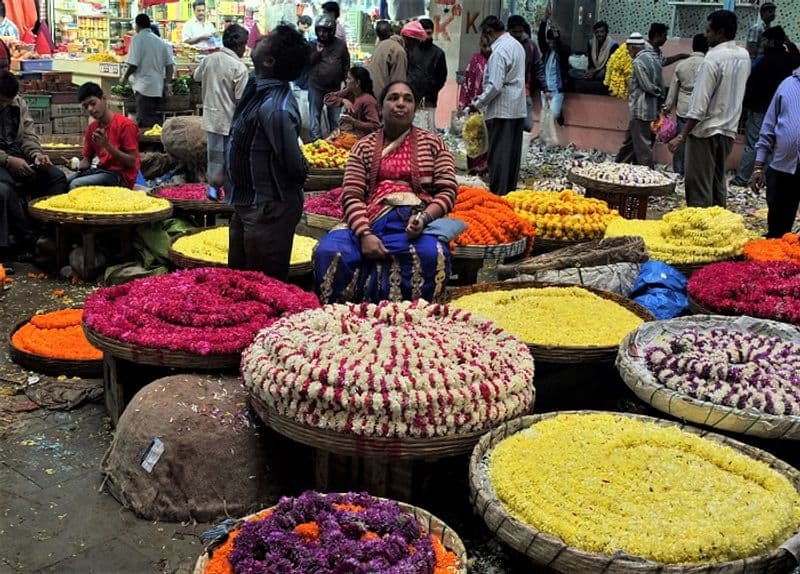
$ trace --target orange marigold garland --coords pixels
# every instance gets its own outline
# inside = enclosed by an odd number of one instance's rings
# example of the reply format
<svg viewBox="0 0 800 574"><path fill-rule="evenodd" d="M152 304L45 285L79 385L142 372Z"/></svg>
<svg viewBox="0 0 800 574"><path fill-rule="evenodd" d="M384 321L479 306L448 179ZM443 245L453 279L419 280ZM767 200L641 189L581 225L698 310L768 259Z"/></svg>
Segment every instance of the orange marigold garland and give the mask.
<svg viewBox="0 0 800 574"><path fill-rule="evenodd" d="M744 255L747 260L758 261L787 261L800 263L800 235L796 235L791 233L787 233L780 238L766 239L760 239L747 242L743 248Z"/></svg>
<svg viewBox="0 0 800 574"><path fill-rule="evenodd" d="M30 354L54 359L71 360L102 360L102 352L90 344L85 335L82 326L83 309L64 309L35 316L12 335L12 344L17 350Z"/></svg>
<svg viewBox="0 0 800 574"><path fill-rule="evenodd" d="M508 243L512 243L521 239L526 239L528 243L527 248L528 252L532 247L536 229L528 222L517 215L509 202L485 189L459 186L455 207L449 216L464 221L468 226L466 230L458 236L454 242L457 245L492 245Z"/></svg>

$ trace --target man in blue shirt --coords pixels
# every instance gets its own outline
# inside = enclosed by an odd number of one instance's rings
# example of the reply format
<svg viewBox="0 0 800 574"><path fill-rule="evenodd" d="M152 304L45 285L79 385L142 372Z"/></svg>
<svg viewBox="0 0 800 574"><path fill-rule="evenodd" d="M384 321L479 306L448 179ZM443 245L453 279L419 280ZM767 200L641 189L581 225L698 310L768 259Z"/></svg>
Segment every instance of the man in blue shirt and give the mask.
<svg viewBox="0 0 800 574"><path fill-rule="evenodd" d="M289 82L295 80L308 63L309 47L302 34L291 26L280 25L258 42L251 53L255 73L238 105L232 121L226 157L226 201L235 207L229 228L229 267L234 269L260 271L282 281L287 280L294 233L302 212L303 202L303 186L307 172L307 165L298 141L301 127L301 115Z"/></svg>

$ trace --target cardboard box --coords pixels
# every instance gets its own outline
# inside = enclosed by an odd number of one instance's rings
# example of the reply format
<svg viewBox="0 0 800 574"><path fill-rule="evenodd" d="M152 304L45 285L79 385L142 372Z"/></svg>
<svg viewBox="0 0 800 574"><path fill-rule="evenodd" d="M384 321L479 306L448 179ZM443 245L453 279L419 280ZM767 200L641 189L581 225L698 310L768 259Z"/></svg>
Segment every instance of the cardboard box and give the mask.
<svg viewBox="0 0 800 574"><path fill-rule="evenodd" d="M36 134L40 136L47 136L52 135L53 131L53 125L49 122L47 123L38 123L34 124L34 129Z"/></svg>
<svg viewBox="0 0 800 574"><path fill-rule="evenodd" d="M86 115L81 105L81 104L76 103L74 104L53 104L50 108L51 118L60 118Z"/></svg>

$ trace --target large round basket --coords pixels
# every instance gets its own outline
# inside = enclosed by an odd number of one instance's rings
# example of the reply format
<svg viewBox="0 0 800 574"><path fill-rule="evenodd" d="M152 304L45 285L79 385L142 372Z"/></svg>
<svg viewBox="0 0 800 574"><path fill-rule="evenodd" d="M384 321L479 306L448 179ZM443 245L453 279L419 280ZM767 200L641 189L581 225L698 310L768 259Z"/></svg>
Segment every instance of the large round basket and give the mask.
<svg viewBox="0 0 800 574"><path fill-rule="evenodd" d="M628 185L619 183L593 179L579 174L572 170L567 173L567 179L571 182L582 186L588 190L616 194L650 196L656 196L667 195L673 192L676 185L674 181L668 183L652 185Z"/></svg>
<svg viewBox="0 0 800 574"><path fill-rule="evenodd" d="M342 223L342 220L332 217L317 214L308 212L303 212L302 219L303 223L308 227L328 231Z"/></svg>
<svg viewBox="0 0 800 574"><path fill-rule="evenodd" d="M37 204L54 196L46 196L35 201L28 206L28 210L31 216L42 221L57 223L68 223L82 225L95 226L133 225L158 221L168 218L172 215L172 204L158 211L143 213L109 214L75 213L50 210L37 208Z"/></svg>
<svg viewBox="0 0 800 574"><path fill-rule="evenodd" d="M161 196L160 192L163 187L157 187L149 194L155 197L168 200L172 204L175 209L192 212L206 214L229 213L233 213L233 206L223 202L208 200L197 200L175 199Z"/></svg>
<svg viewBox="0 0 800 574"><path fill-rule="evenodd" d="M22 327L29 322L31 317L17 323L8 335L9 356L13 362L33 372L55 376L64 375L91 378L102 376L102 360L75 360L51 358L26 352L15 347L12 343L12 337Z"/></svg>
<svg viewBox="0 0 800 574"><path fill-rule="evenodd" d="M342 186L344 175L344 168L318 168L310 167L304 185L304 191L325 191Z"/></svg>
<svg viewBox="0 0 800 574"><path fill-rule="evenodd" d="M621 344L616 364L622 378L631 390L642 400L658 410L678 419L728 432L768 438L800 440L800 416L775 416L753 409L738 409L696 399L664 386L647 367L644 353L646 349L667 337L678 334L686 329L697 328L701 330L730 329L772 337L800 344L800 328L788 324L746 317L727 317L703 315L646 323L625 337Z"/></svg>
<svg viewBox="0 0 800 574"><path fill-rule="evenodd" d="M422 530L426 533L437 538L446 549L454 553L459 561L459 568L452 574L467 574L467 553L463 542L455 531L439 518L424 509L402 502L396 501L400 508L405 512L414 516L417 520ZM209 560L209 555L205 553L196 560L193 574L205 574L205 570ZM242 523L253 519L260 513L256 513L242 519Z"/></svg>
<svg viewBox="0 0 800 574"><path fill-rule="evenodd" d="M486 430L451 436L424 438L399 438L369 437L335 432L330 430L307 426L280 414L266 404L262 399L251 394L251 406L267 426L290 439L305 445L340 455L358 457L368 456L388 458L394 460L406 460L455 456L469 453Z"/></svg>
<svg viewBox="0 0 800 574"><path fill-rule="evenodd" d="M111 356L135 363L193 370L238 370L241 358L241 353L199 355L182 351L174 351L162 348L155 348L145 347L110 338L95 332L84 323L84 330L90 343Z"/></svg>
<svg viewBox="0 0 800 574"><path fill-rule="evenodd" d="M453 250L452 255L454 258L467 259L492 260L499 260L517 256L523 254L526 249L528 240L523 238L512 243L507 243L491 245L456 245Z"/></svg>
<svg viewBox="0 0 800 574"><path fill-rule="evenodd" d="M494 534L504 542L536 563L556 572L569 573L627 574L632 573L664 574L713 573L743 573L774 574L790 572L797 564L791 553L781 547L767 554L735 561L697 566L698 565L662 564L620 552L612 555L588 552L565 544L560 538L538 530L518 520L506 510L494 491L488 476L488 457L495 446L507 437L528 428L534 423L563 414L590 414L598 411L562 411L522 417L503 424L484 436L476 446L471 456L469 473L471 501L475 510ZM614 413L622 416L655 423L662 426L674 426L734 449L766 464L789 479L794 486L800 490L800 472L764 451L729 438L675 422L629 413ZM797 532L787 544L796 552L800 546Z"/></svg>
<svg viewBox="0 0 800 574"><path fill-rule="evenodd" d="M710 309L705 307L700 304L690 296L688 298L688 307L691 312L696 315L726 315L726 313L714 311Z"/></svg>
<svg viewBox="0 0 800 574"><path fill-rule="evenodd" d="M564 248L582 244L591 241L591 239L581 240L569 240L549 239L536 236L534 245L532 250L533 254L544 254Z"/></svg>
<svg viewBox="0 0 800 574"><path fill-rule="evenodd" d="M484 283L458 288L448 293L448 300L451 304L455 299L475 293L533 288L555 287L560 288L580 288L591 292L605 299L611 300L639 317L644 321L654 321L655 317L646 309L640 305L615 293L601 290L586 286L527 281L514 282ZM612 362L616 357L618 350L618 346L587 347L569 346L551 346L535 344L527 344L535 360L550 363L568 364L585 363Z"/></svg>

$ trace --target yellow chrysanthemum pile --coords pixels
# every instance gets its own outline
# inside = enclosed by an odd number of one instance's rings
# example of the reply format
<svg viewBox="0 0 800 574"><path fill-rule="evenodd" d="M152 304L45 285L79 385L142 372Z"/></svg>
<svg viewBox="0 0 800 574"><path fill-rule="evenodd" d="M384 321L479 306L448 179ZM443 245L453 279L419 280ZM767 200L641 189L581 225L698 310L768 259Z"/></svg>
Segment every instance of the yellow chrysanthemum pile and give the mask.
<svg viewBox="0 0 800 574"><path fill-rule="evenodd" d="M72 213L80 213L102 215L151 213L170 208L170 202L164 199L152 197L143 192L119 187L91 186L77 187L65 194L57 195L42 201L36 202L35 206L39 209Z"/></svg>
<svg viewBox="0 0 800 574"><path fill-rule="evenodd" d="M603 83L608 87L611 94L623 100L627 100L629 93L629 88L628 83L633 71L633 61L628 51L626 44L622 43L609 58L606 67L605 79Z"/></svg>
<svg viewBox="0 0 800 574"><path fill-rule="evenodd" d="M512 205L517 215L527 220L536 227L536 237L548 239L571 240L575 241L588 240L602 237L609 222L621 216L617 211L609 208L606 202L595 198L587 198L570 190L556 191L520 190L509 194L505 197Z"/></svg>
<svg viewBox="0 0 800 574"><path fill-rule="evenodd" d="M302 151L310 166L316 168L344 168L349 158L349 150L337 147L324 140L320 139L302 146Z"/></svg>
<svg viewBox="0 0 800 574"><path fill-rule="evenodd" d="M636 220L618 219L609 224L605 236L609 237L622 236L641 236L644 240L651 258L673 264L692 264L712 262L731 258L740 255L744 244L753 237L746 228L742 217L721 207L709 208L683 208L668 213L660 220Z"/></svg>
<svg viewBox="0 0 800 574"><path fill-rule="evenodd" d="M187 257L216 264L227 264L228 260L229 238L229 227L216 227L178 238L172 246L173 250ZM317 243L316 239L300 235L294 235L290 264L294 265L311 262L313 250Z"/></svg>
<svg viewBox="0 0 800 574"><path fill-rule="evenodd" d="M579 287L549 287L545 288L525 288L475 293L452 300L451 305L487 317L528 344L583 347L617 346L623 337L643 323L641 318L613 301L601 297Z"/></svg>
<svg viewBox="0 0 800 574"><path fill-rule="evenodd" d="M800 496L789 480L768 466L728 447L680 430L608 413L564 414L541 422L500 442L492 451L488 467L491 486L507 510L520 520L538 530L560 537L569 546L609 555L620 552L668 564L689 563L715 563L769 553L788 539L800 523Z"/></svg>
<svg viewBox="0 0 800 574"><path fill-rule="evenodd" d="M482 114L477 113L469 116L464 126L462 134L466 147L467 156L473 158L477 157L483 153L486 149L487 144L486 139L486 132L484 128L484 120Z"/></svg>
<svg viewBox="0 0 800 574"><path fill-rule="evenodd" d="M105 63L113 63L118 61L117 57L112 54L108 53L96 53L90 55L86 57L84 61L88 62Z"/></svg>

